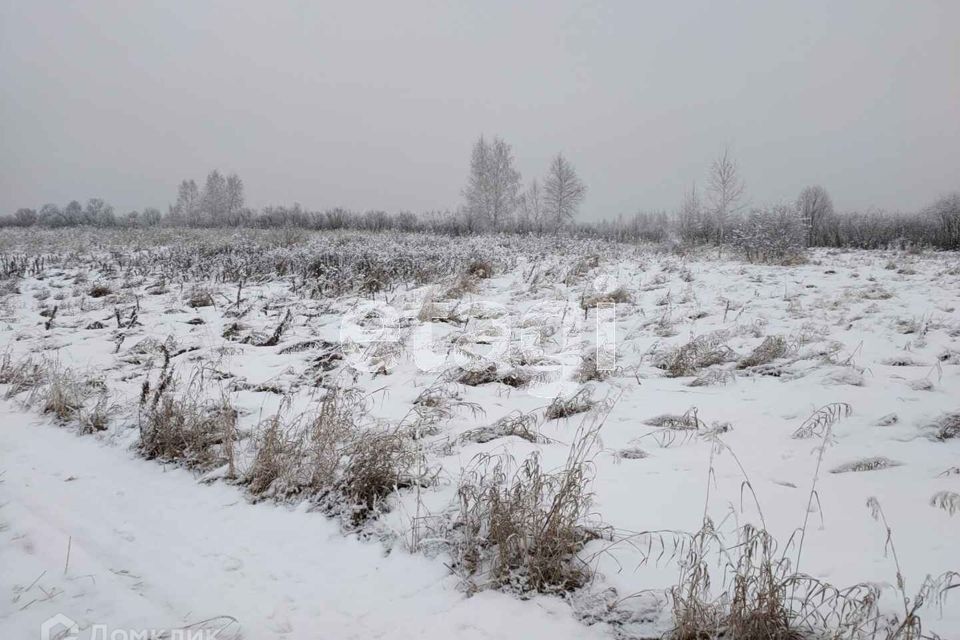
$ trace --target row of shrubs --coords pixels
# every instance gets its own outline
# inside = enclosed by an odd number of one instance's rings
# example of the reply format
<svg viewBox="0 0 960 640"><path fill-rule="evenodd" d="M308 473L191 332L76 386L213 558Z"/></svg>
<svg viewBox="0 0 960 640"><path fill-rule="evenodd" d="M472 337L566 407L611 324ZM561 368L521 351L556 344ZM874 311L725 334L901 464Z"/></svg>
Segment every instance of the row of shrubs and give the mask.
<svg viewBox="0 0 960 640"><path fill-rule="evenodd" d="M914 246L927 246L942 249L960 249L960 192L942 197L919 212L834 212L832 208L815 217L805 216L796 202L748 209L723 223L738 230L733 244L763 240L762 250L781 252L785 243L798 246L850 247L871 249ZM358 212L337 208L321 211L311 211L296 205L267 207L259 211L244 209L241 215L231 217L228 226L267 229L389 231L457 236L470 236L478 233L461 212L437 211L423 213L374 211ZM699 244L718 240L708 215L702 211L698 220L691 223L688 213L641 212L611 220L575 223L549 233L633 243L641 242ZM164 216L154 207L116 217L110 205L99 199L91 199L85 207L74 201L63 210L55 205L44 205L39 211L22 207L10 216L0 216L0 227L70 227L85 226L131 228L175 228L196 227L173 215ZM498 233L529 235L542 232L519 221L497 228ZM776 228L778 233L759 232L758 227ZM223 226L222 222L199 224L203 226Z"/></svg>

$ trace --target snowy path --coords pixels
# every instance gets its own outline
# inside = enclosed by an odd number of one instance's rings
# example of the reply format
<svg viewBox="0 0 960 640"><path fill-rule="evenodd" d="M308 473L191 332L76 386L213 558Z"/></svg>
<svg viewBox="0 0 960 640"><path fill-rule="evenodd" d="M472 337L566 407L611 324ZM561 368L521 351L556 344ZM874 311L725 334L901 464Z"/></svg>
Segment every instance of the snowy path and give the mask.
<svg viewBox="0 0 960 640"><path fill-rule="evenodd" d="M0 639L37 639L42 621L61 613L80 623L80 639L91 637L95 625L104 624L110 629L173 629L220 615L237 618L243 638L565 638L602 636L600 628L587 628L574 620L566 603L542 598L524 602L492 591L465 599L442 563L398 552L385 557L381 546L343 537L334 524L319 515L247 503L236 489L223 485L201 486L189 474L135 458L131 453L52 427L4 402L0 412ZM68 542L72 537L68 572L64 573Z"/></svg>

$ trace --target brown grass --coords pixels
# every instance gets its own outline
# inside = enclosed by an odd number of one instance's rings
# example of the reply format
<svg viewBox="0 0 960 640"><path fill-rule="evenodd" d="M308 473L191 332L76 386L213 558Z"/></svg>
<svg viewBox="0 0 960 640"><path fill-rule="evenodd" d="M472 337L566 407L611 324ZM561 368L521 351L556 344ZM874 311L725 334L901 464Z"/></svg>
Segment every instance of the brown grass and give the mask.
<svg viewBox="0 0 960 640"><path fill-rule="evenodd" d="M591 578L590 568L576 556L585 543L597 536L586 523L591 501L589 489L592 470L590 459L597 443L599 426L589 425L580 429L563 468L554 472L543 471L538 454L529 456L515 473L508 473L509 459L482 457L474 470L463 475L458 489L459 511L452 538L456 566L473 589L488 586L526 592L562 593L582 586Z"/></svg>
<svg viewBox="0 0 960 640"><path fill-rule="evenodd" d="M934 428L934 439L940 441L944 441L960 437L960 412L950 412L944 414L930 425Z"/></svg>
<svg viewBox="0 0 960 640"><path fill-rule="evenodd" d="M745 369L762 365L767 364L786 355L790 349L786 339L781 336L767 336L760 345L749 354L737 363L737 369Z"/></svg>
<svg viewBox="0 0 960 640"><path fill-rule="evenodd" d="M57 420L64 423L73 421L78 418L85 402L95 390L103 386L102 380L96 379L85 379L71 369L64 368L56 364L50 364L44 374L45 384L33 387L30 392L28 403L37 407L42 414L52 415Z"/></svg>
<svg viewBox="0 0 960 640"><path fill-rule="evenodd" d="M85 407L80 410L79 414L80 432L83 434L90 434L105 431L113 417L119 410L119 406L111 401L108 393L105 391L99 395L97 400L92 407Z"/></svg>
<svg viewBox="0 0 960 640"><path fill-rule="evenodd" d="M112 294L113 292L112 288L108 284L104 283L95 283L88 291L88 295L93 298L98 298L107 296Z"/></svg>
<svg viewBox="0 0 960 640"><path fill-rule="evenodd" d="M627 289L623 286L619 286L614 290L609 292L586 295L581 299L580 304L582 310L587 311L603 305L625 304L631 302L632 297Z"/></svg>
<svg viewBox="0 0 960 640"><path fill-rule="evenodd" d="M190 390L178 396L170 392L160 394L157 401L141 416L140 433L140 452L145 458L180 463L192 468L210 469L228 462L226 452L232 445L224 446L228 438L235 438L236 411L225 401L213 402L199 400L199 393Z"/></svg>
<svg viewBox="0 0 960 640"><path fill-rule="evenodd" d="M494 271L493 263L489 260L481 258L475 258L468 263L465 272L468 276L479 279L485 279L489 278L493 275Z"/></svg>
<svg viewBox="0 0 960 640"><path fill-rule="evenodd" d="M46 381L50 367L49 363L38 360L33 357L26 357L15 361L8 351L0 357L0 384L10 385L5 394L7 400L19 394L33 389L41 385Z"/></svg>
<svg viewBox="0 0 960 640"><path fill-rule="evenodd" d="M407 439L399 433L392 431L369 431L357 435L349 445L347 451L349 457L339 487L340 492L352 507L351 522L356 526L381 511L384 499L399 489L421 484L422 478L416 477L413 470L416 462L414 453Z"/></svg>
<svg viewBox="0 0 960 640"><path fill-rule="evenodd" d="M497 439L511 436L518 437L532 443L541 443L549 441L538 433L536 417L531 413L524 413L516 411L498 420L492 425L475 428L462 434L461 441L484 443Z"/></svg>
<svg viewBox="0 0 960 640"><path fill-rule="evenodd" d="M345 447L355 430L356 395L338 388L328 389L315 414L301 417L285 425L279 415L268 419L265 426L260 429L253 461L243 478L253 496L280 499L305 493L321 494L331 489L338 479Z"/></svg>
<svg viewBox="0 0 960 640"><path fill-rule="evenodd" d="M592 398L592 389L589 387L583 387L574 395L567 397L557 396L548 406L545 411L545 416L547 420L555 420L569 417L581 413L589 411L597 404Z"/></svg>
<svg viewBox="0 0 960 640"><path fill-rule="evenodd" d="M655 366L666 371L668 377L680 377L696 375L700 369L727 362L735 358L733 351L725 344L727 336L724 332L716 332L711 334L700 336L681 346L662 354L655 362Z"/></svg>

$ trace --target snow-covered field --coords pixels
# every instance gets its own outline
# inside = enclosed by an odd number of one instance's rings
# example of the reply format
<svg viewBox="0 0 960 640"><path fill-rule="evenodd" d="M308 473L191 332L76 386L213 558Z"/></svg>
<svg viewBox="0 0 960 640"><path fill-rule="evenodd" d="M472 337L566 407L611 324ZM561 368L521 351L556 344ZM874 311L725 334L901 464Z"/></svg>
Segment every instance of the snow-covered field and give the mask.
<svg viewBox="0 0 960 640"><path fill-rule="evenodd" d="M960 565L960 260L956 254L817 250L796 266L752 265L731 257L561 239L198 232L85 235L12 233L0 243L0 343L2 350L0 428L0 638L37 638L42 621L64 613L89 637L95 630L223 628L220 638L658 637L675 627L674 612L698 558L712 574L712 586L696 596L721 608L752 527L770 532L768 556L792 596L812 587L799 574L855 593L793 600L798 628L848 625L839 637L885 637L893 615L904 619L903 599L924 591L923 633L960 638L960 604L953 576L923 585ZM533 506L535 525L500 538L542 560L542 539L524 538L560 521L574 524L576 557L548 565L570 579L561 585L536 562L503 560L505 544L493 547L497 496ZM561 489L574 477L576 501Z"/></svg>

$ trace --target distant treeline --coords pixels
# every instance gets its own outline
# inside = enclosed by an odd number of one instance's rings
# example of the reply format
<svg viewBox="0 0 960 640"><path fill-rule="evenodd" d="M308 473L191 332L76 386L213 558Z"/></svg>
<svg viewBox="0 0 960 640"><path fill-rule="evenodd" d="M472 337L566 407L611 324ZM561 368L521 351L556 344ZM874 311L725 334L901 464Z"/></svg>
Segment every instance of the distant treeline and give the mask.
<svg viewBox="0 0 960 640"><path fill-rule="evenodd" d="M745 187L726 151L713 162L703 197L692 187L676 211L640 212L598 222L582 222L575 220L586 190L570 164L558 153L541 185L536 179L522 191L509 145L496 138L490 143L481 138L474 148L463 204L455 210L414 212L357 211L335 208L321 211L281 205L255 210L245 206L244 186L239 176L210 172L202 189L192 179L181 182L175 203L164 213L153 207L120 215L102 199L91 199L84 205L74 200L63 207L48 203L37 209L22 208L7 216L0 216L0 227L156 227L234 227L425 232L458 236L492 232L547 235L560 233L626 242L731 245L760 260L769 253L780 256L806 246L865 248L869 249L910 246L960 250L960 191L944 196L919 212L836 212L827 191L818 185L805 188L795 201L764 207L745 206Z"/></svg>
<svg viewBox="0 0 960 640"><path fill-rule="evenodd" d="M84 206L75 201L62 208L48 204L38 210L21 209L10 216L0 217L0 227L30 227L35 225L50 228L84 226L107 227L211 227L298 228L316 230L352 230L426 232L457 236L489 231L542 235L558 232L515 220L497 229L473 229L458 211L432 211L424 213L372 211L360 212L337 208L320 211L307 210L299 205L266 207L258 211L243 207L229 219L217 219L211 216L189 219L150 208L118 216L110 205L99 199L92 199ZM801 231L806 246L849 247L870 249L913 246L943 249L960 249L960 192L942 198L922 211L914 213L862 212L829 212L813 225L806 223ZM563 233L627 242L708 244L716 242L714 226L708 215L692 221L678 212L639 212L595 223L573 222L563 228ZM751 212L741 215L743 221L749 221ZM753 209L765 213L769 209Z"/></svg>

